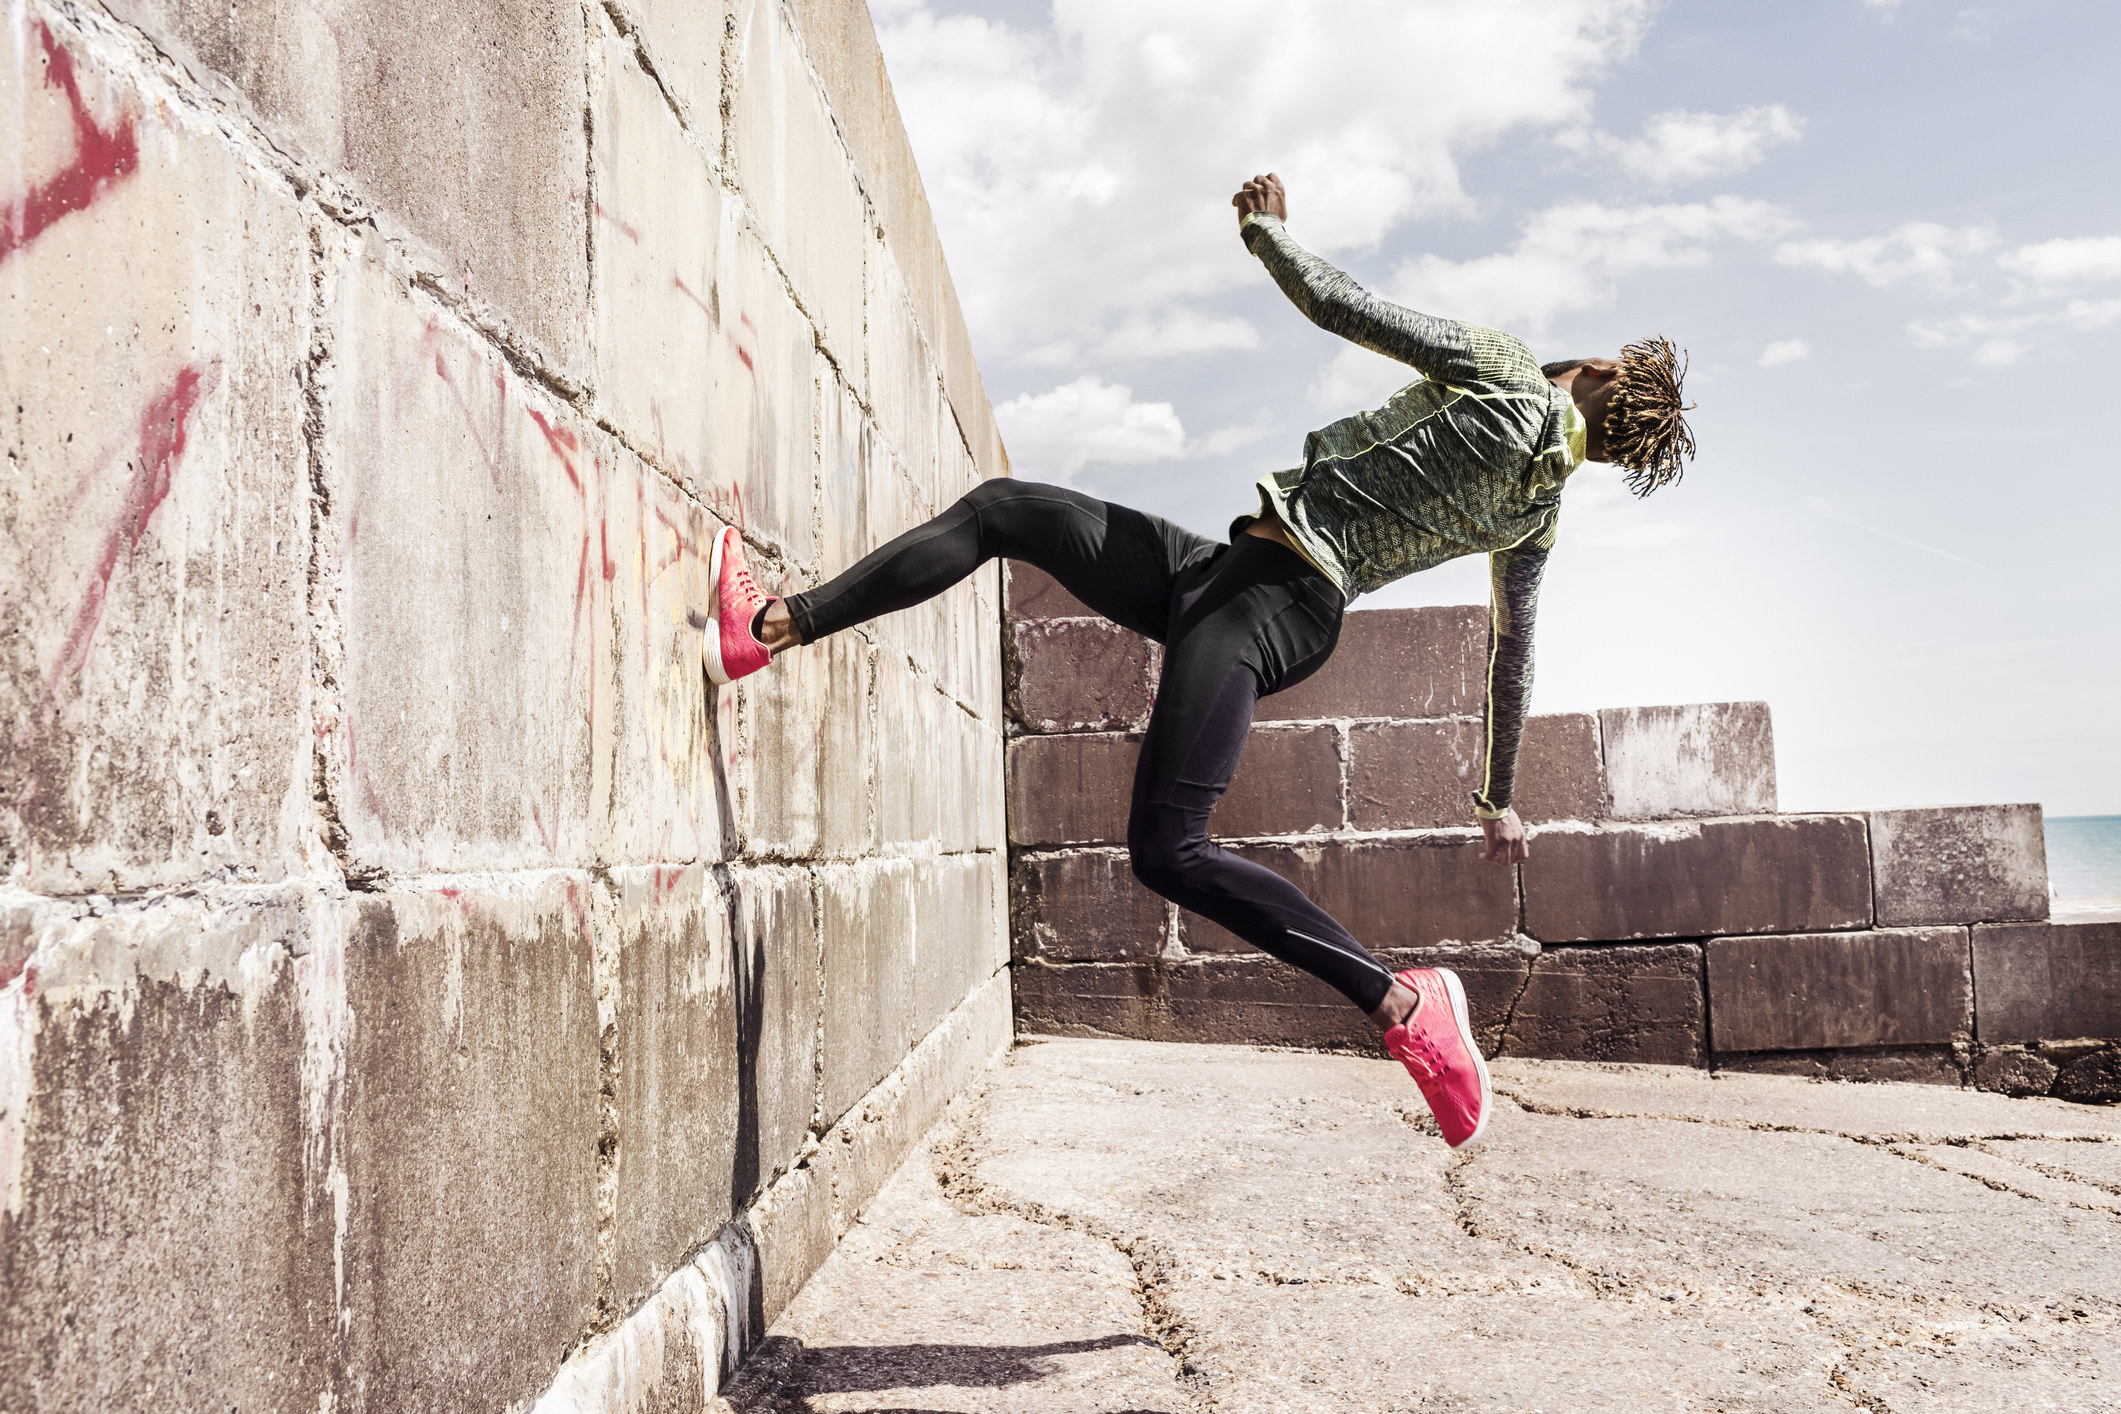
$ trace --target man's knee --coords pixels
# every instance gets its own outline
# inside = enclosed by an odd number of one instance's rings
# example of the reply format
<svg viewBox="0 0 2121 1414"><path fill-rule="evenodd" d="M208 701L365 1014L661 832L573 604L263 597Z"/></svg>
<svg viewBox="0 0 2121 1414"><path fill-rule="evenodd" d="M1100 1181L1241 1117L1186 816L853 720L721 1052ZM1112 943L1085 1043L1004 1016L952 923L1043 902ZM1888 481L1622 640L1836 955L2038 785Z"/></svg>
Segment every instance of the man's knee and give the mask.
<svg viewBox="0 0 2121 1414"><path fill-rule="evenodd" d="M1152 820L1131 822L1128 836L1129 860L1133 876L1146 887L1163 897L1172 898L1196 885L1207 862L1208 843L1206 839Z"/></svg>

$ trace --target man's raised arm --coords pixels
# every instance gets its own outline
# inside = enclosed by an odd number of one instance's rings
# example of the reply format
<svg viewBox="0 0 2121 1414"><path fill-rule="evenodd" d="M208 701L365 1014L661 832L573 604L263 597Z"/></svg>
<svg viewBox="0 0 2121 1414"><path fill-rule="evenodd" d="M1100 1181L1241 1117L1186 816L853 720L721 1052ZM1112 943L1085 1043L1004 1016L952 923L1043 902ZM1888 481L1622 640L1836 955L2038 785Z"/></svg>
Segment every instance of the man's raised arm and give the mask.
<svg viewBox="0 0 2121 1414"><path fill-rule="evenodd" d="M1492 640L1484 717L1483 781L1473 799L1487 843L1482 858L1506 865L1527 856L1524 832L1513 805L1517 765L1531 694L1533 678L1533 632L1539 587L1558 521L1551 517L1543 530L1520 545L1491 554Z"/></svg>
<svg viewBox="0 0 2121 1414"><path fill-rule="evenodd" d="M1332 264L1301 247L1285 230L1286 196L1279 178L1270 173L1251 179L1232 200L1240 213L1241 237L1299 311L1319 327L1366 348L1409 365L1434 381L1462 384L1478 379L1474 344L1461 322L1426 315L1377 297Z"/></svg>

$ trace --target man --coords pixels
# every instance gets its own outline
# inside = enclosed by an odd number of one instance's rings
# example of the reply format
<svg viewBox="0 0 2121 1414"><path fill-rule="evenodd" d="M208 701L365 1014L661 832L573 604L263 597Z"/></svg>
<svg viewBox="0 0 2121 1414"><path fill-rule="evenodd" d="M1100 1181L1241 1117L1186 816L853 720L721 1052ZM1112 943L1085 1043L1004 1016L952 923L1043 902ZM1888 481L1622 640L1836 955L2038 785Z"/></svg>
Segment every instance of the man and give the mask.
<svg viewBox="0 0 2121 1414"><path fill-rule="evenodd" d="M1208 815L1232 779L1259 699L1316 673L1333 651L1348 600L1404 576L1471 552L1490 555L1494 613L1482 781L1471 802L1486 840L1482 858L1506 867L1527 857L1526 834L1512 805L1516 760L1530 693L1535 599L1568 476L1584 459L1619 462L1639 495L1678 478L1694 444L1682 416L1683 365L1663 338L1627 346L1619 359L1591 358L1539 367L1521 340L1483 327L1423 315L1378 299L1287 236L1284 187L1271 173L1248 181L1234 198L1242 238L1299 310L1323 328L1411 366L1422 376L1381 406L1310 434L1301 467L1261 478L1259 512L1238 519L1228 545L1065 488L1005 480L986 482L934 520L897 538L823 586L782 600L765 597L748 573L736 530L718 536L711 572L720 600L704 646L709 677L723 684L765 667L771 655L937 595L997 555L1036 564L1099 614L1165 645L1162 678L1136 770L1128 836L1133 871L1144 885L1338 988L1382 1028L1385 1049L1412 1073L1453 1148L1479 1137L1490 1107L1488 1074L1472 1035L1462 985L1448 968L1390 972L1292 883L1209 842Z"/></svg>

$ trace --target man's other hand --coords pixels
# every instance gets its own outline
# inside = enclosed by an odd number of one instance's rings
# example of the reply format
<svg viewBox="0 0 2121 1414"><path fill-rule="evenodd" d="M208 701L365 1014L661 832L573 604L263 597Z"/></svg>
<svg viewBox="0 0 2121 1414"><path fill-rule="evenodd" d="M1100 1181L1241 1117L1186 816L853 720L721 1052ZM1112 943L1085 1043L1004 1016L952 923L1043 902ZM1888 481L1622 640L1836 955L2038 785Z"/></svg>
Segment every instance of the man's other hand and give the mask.
<svg viewBox="0 0 2121 1414"><path fill-rule="evenodd" d="M1273 173L1256 176L1247 181L1233 198L1232 204L1237 208L1241 222L1246 215L1258 212L1268 213L1283 221L1287 220L1286 195L1280 179Z"/></svg>
<svg viewBox="0 0 2121 1414"><path fill-rule="evenodd" d="M1521 821L1513 807L1497 819L1482 818L1479 822L1487 845L1480 857L1484 861L1500 865L1511 865L1522 861L1528 857L1527 835Z"/></svg>

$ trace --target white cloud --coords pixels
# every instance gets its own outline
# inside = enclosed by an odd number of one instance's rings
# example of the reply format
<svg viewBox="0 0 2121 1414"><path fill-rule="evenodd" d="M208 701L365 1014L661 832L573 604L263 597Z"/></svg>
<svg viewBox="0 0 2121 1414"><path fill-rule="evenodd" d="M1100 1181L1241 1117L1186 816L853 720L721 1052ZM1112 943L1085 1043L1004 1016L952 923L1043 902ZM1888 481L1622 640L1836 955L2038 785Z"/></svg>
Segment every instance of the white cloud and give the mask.
<svg viewBox="0 0 2121 1414"><path fill-rule="evenodd" d="M989 361L1078 342L1080 357L1153 357L1190 348L1177 334L1133 338L1125 328L1200 333L1180 311L1200 299L1262 278L1238 241L1229 196L1247 176L1274 169L1289 185L1293 224L1315 250L1370 246L1407 218L1470 210L1458 176L1460 155L1516 132L1583 118L1589 107L1588 83L1632 50L1654 7L1652 0L1319 0L1295 7L1278 0L1060 0L1050 30L1027 31L975 16L940 14L923 0L877 0L879 34L974 336Z"/></svg>
<svg viewBox="0 0 2121 1414"><path fill-rule="evenodd" d="M1889 16L1898 10L1901 0L1862 0L1863 5L1867 8Z"/></svg>
<svg viewBox="0 0 2121 1414"><path fill-rule="evenodd" d="M1602 132L1566 131L1559 140L1567 148L1608 156L1633 176L1660 185L1677 185L1709 177L1735 174L1759 163L1773 147L1800 139L1803 122L1780 104L1750 107L1727 115L1676 110L1649 117L1639 138L1624 140Z"/></svg>
<svg viewBox="0 0 2121 1414"><path fill-rule="evenodd" d="M2013 364L2039 349L2042 336L2051 342L2058 333L2099 331L2121 322L2121 299L2098 301L2074 299L2055 309L2012 315L1965 314L1946 319L1912 321L1908 327L1911 339L1920 348L1939 350L1967 350L1976 363L1993 367Z"/></svg>
<svg viewBox="0 0 2121 1414"><path fill-rule="evenodd" d="M1998 257L1998 265L2007 273L2043 287L2067 287L2121 280L2121 236L2053 240L2019 247Z"/></svg>
<svg viewBox="0 0 2121 1414"><path fill-rule="evenodd" d="M1661 516L1656 500L1637 497L1625 487L1625 471L1607 463L1585 462L1569 477L1563 496L1563 535L1576 544L1621 549L1649 549L1680 543L1694 535L1690 524Z"/></svg>
<svg viewBox="0 0 2121 1414"><path fill-rule="evenodd" d="M1763 350L1758 361L1761 368L1770 368L1803 360L1809 357L1812 349L1803 339L1789 339L1770 342Z"/></svg>
<svg viewBox="0 0 2121 1414"><path fill-rule="evenodd" d="M1089 462L1135 465L1180 459L1187 454L1187 438L1180 418L1170 402L1136 402L1131 388L1087 375L1043 393L1023 395L998 405L994 410L1014 467L1031 478L1067 483Z"/></svg>
<svg viewBox="0 0 2121 1414"><path fill-rule="evenodd" d="M1814 239L1787 242L1776 250L1775 260L1784 265L1813 268L1831 274L1852 274L1879 288L1908 283L1935 289L1950 288L1961 262L1994 246L1995 235L1988 227L1949 227L1935 223L1909 222L1884 235L1849 241Z"/></svg>
<svg viewBox="0 0 2121 1414"><path fill-rule="evenodd" d="M1021 361L1036 367L1065 367L1088 360L1103 364L1256 349L1262 345L1257 329L1247 320L1237 317L1216 317L1188 308L1175 308L1155 317L1139 314L1122 317L1118 323L1089 341L1066 336L1023 352Z"/></svg>

